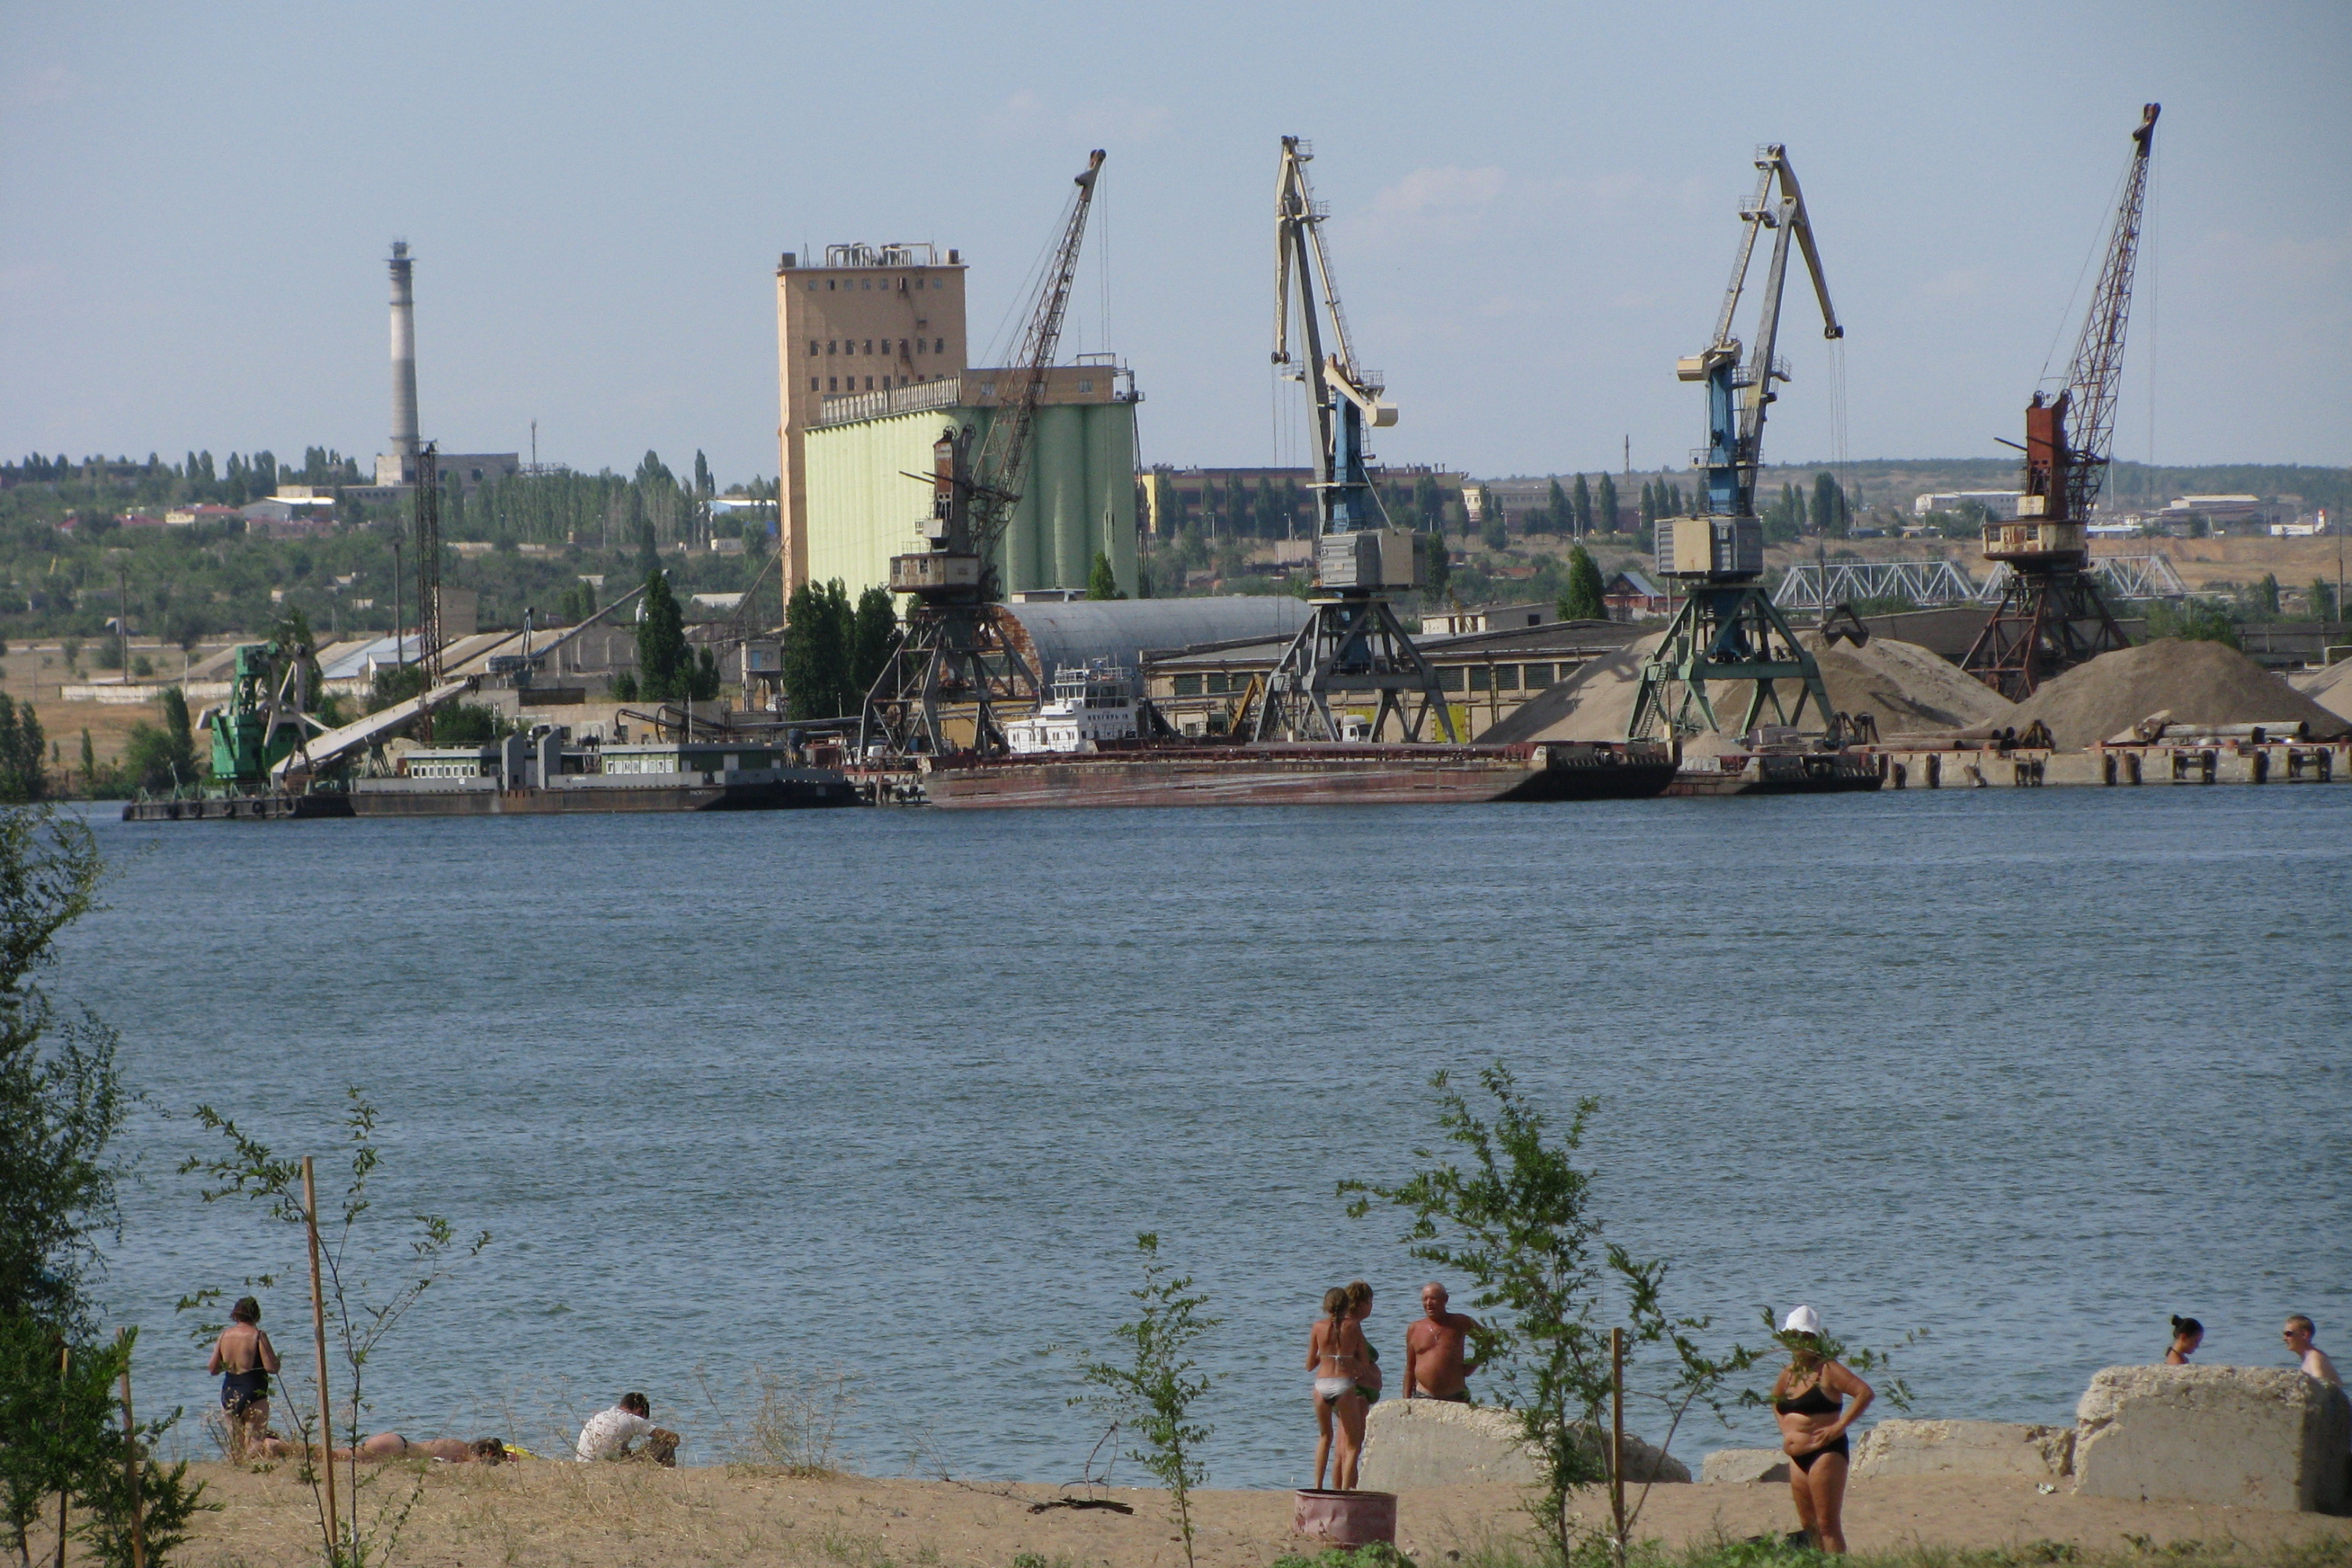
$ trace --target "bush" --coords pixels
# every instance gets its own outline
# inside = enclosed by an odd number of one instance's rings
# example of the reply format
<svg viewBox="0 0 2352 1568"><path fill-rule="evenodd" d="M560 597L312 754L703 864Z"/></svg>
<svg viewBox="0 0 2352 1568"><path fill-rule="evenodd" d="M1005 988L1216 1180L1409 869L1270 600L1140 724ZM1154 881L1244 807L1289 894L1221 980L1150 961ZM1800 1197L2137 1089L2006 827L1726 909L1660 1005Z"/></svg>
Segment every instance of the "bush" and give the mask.
<svg viewBox="0 0 2352 1568"><path fill-rule="evenodd" d="M2177 606L2162 600L2149 605L2146 631L2149 641L2169 638L2210 641L2242 649L2242 643L2235 624L2227 611L2219 605L2191 598L2184 600Z"/></svg>

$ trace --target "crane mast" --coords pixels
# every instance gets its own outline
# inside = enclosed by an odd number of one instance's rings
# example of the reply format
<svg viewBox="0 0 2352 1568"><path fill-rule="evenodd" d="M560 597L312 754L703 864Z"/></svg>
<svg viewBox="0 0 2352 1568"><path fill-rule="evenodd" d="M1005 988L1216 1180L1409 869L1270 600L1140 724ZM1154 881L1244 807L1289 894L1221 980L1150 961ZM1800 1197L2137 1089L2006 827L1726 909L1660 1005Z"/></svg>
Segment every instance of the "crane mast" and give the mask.
<svg viewBox="0 0 2352 1568"><path fill-rule="evenodd" d="M1825 339L1842 339L1805 201L1782 144L1769 144L1758 150L1756 191L1740 211L1742 234L1712 339L1701 353L1677 360L1677 379L1705 384L1707 394L1707 444L1692 454L1702 475L1696 515L1659 520L1655 543L1658 567L1685 595L1658 650L1645 662L1628 732L1636 740L1670 739L1722 730L1709 683L1730 680L1753 683L1736 735L1749 735L1768 714L1781 727L1801 727L1810 700L1833 747L1844 738L1811 653L1801 644L1762 584L1763 542L1754 498L1768 410L1791 372L1776 349L1791 242L1801 254L1822 311ZM1760 235L1774 235L1751 347L1745 349L1733 330ZM1793 700L1783 698L1782 681L1794 682Z"/></svg>
<svg viewBox="0 0 2352 1568"><path fill-rule="evenodd" d="M1316 504L1318 585L1308 619L1274 668L1250 728L1252 741L1338 742L1345 738L1344 710L1350 700L1375 703L1369 736L1379 741L1393 717L1403 741L1418 742L1432 716L1448 742L1455 732L1433 666L1420 654L1387 601L1384 591L1418 585L1418 543L1410 532L1387 527L1372 481L1364 431L1394 426L1398 410L1385 400L1382 380L1360 365L1333 279L1321 226L1328 208L1314 199L1306 166L1313 156L1311 143L1287 135L1282 138L1276 208L1276 318L1272 361L1305 387L1314 437L1312 493Z"/></svg>
<svg viewBox="0 0 2352 1568"><path fill-rule="evenodd" d="M955 749L946 730L944 709L963 702L974 707L971 750L987 756L1005 749L999 710L1037 704L1044 688L1007 625L998 553L1020 495L1074 283L1087 220L1106 153L1097 148L1075 181L1056 246L1024 331L1011 398L1001 401L976 453L970 426L947 426L933 445L933 471L926 479L932 490L927 550L892 557L890 587L911 597L897 642L865 701L859 738L861 755L937 756Z"/></svg>
<svg viewBox="0 0 2352 1568"><path fill-rule="evenodd" d="M2053 399L2037 389L2027 409L2018 518L1984 525L1984 557L2009 572L2000 602L1963 661L1963 668L2011 701L2030 698L2042 682L2104 652L2129 647L2090 571L2087 528L2109 458L2153 134L2161 106L2144 104L2101 269L2063 386Z"/></svg>

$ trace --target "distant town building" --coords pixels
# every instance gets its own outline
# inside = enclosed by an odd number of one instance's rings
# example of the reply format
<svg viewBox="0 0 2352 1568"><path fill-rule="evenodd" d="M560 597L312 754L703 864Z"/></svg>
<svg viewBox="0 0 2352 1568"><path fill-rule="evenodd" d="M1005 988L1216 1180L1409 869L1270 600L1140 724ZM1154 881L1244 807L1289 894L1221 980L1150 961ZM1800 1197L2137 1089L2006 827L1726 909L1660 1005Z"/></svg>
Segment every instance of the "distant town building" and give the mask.
<svg viewBox="0 0 2352 1568"><path fill-rule="evenodd" d="M1602 600L1611 619L1622 622L1666 614L1672 605L1668 595L1654 583L1638 571L1628 569L1613 574L1603 586Z"/></svg>
<svg viewBox="0 0 2352 1568"><path fill-rule="evenodd" d="M1955 492L1936 492L1918 495L1913 501L1915 515L1923 517L1935 512L1955 513L1970 502L1982 507L1990 519L1996 521L2014 521L2018 516L2018 508L2024 492L2016 490L1979 490Z"/></svg>

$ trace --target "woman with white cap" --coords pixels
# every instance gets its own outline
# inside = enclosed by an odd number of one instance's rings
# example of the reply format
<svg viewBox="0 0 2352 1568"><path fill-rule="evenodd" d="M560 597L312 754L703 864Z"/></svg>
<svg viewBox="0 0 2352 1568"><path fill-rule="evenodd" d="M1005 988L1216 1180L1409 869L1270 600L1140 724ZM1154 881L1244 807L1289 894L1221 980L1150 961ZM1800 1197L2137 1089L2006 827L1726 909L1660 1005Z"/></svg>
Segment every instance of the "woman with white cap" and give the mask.
<svg viewBox="0 0 2352 1568"><path fill-rule="evenodd" d="M1773 1406L1790 1460L1790 1479L1798 1521L1817 1550L1840 1554L1846 1551L1842 1515L1852 1448L1846 1432L1874 1397L1871 1386L1823 1351L1821 1317L1810 1305L1799 1305L1785 1316L1778 1336L1792 1353L1791 1363L1778 1376L1773 1390Z"/></svg>

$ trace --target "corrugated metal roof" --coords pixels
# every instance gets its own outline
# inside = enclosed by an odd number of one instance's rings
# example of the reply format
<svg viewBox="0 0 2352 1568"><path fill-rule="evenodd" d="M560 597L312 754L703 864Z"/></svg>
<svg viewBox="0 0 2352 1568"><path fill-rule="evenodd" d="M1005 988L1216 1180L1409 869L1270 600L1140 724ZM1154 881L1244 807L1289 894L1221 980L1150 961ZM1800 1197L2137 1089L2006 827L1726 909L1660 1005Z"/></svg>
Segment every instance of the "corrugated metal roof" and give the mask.
<svg viewBox="0 0 2352 1568"><path fill-rule="evenodd" d="M1310 613L1308 605L1286 595L1054 603L1014 603L1003 606L1026 630L1046 679L1059 665L1080 666L1100 658L1133 669L1144 651L1248 638L1286 639L1305 624Z"/></svg>

